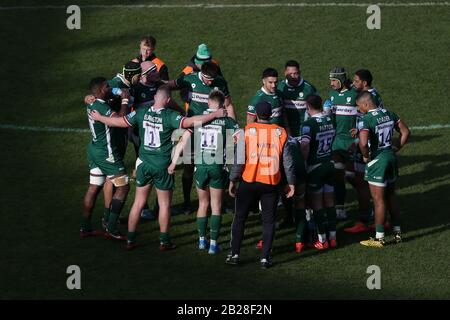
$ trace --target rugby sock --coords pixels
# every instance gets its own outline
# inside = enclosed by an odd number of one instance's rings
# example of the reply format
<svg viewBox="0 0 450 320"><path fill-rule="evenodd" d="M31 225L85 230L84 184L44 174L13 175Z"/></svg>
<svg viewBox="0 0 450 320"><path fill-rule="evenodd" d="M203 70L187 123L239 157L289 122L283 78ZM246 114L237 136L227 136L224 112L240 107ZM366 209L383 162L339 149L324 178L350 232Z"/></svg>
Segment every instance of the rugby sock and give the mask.
<svg viewBox="0 0 450 320"><path fill-rule="evenodd" d="M296 233L296 242L303 242L306 224L306 210L304 209L295 209L295 213Z"/></svg>
<svg viewBox="0 0 450 320"><path fill-rule="evenodd" d="M315 220L317 225L319 240L323 243L326 239L326 216L325 218L326 213L325 209L321 209L319 210L314 210Z"/></svg>
<svg viewBox="0 0 450 320"><path fill-rule="evenodd" d="M325 208L326 213L328 222L328 228L331 235L331 232L336 232L336 210L334 206L332 207ZM330 239L332 239L331 237L330 235ZM335 237L334 238L335 240Z"/></svg>
<svg viewBox="0 0 450 320"><path fill-rule="evenodd" d="M376 239L380 239L384 238L384 228L383 224L376 224L375 228L376 230Z"/></svg>
<svg viewBox="0 0 450 320"><path fill-rule="evenodd" d="M197 217L197 225L199 236L200 237L204 237L206 236L206 232L208 220L208 217L206 216L204 217Z"/></svg>
<svg viewBox="0 0 450 320"><path fill-rule="evenodd" d="M103 217L105 222L107 223L109 220L110 212L110 208L104 208L104 210Z"/></svg>
<svg viewBox="0 0 450 320"><path fill-rule="evenodd" d="M210 233L210 239L215 241L217 240L219 236L219 232L221 224L222 216L220 215L211 214Z"/></svg>
<svg viewBox="0 0 450 320"><path fill-rule="evenodd" d="M117 229L117 221L119 217L122 208L125 202L120 200L112 198L110 214L108 221L108 230L111 232L115 232Z"/></svg>
<svg viewBox="0 0 450 320"><path fill-rule="evenodd" d="M84 231L91 231L92 229L91 218L89 217L82 216L81 223L81 229Z"/></svg>
<svg viewBox="0 0 450 320"><path fill-rule="evenodd" d="M128 231L127 236L128 243L129 242L136 242L136 232L132 232Z"/></svg>
<svg viewBox="0 0 450 320"><path fill-rule="evenodd" d="M170 236L168 232L160 232L160 237L159 235L160 240L160 244L169 244L170 242Z"/></svg>

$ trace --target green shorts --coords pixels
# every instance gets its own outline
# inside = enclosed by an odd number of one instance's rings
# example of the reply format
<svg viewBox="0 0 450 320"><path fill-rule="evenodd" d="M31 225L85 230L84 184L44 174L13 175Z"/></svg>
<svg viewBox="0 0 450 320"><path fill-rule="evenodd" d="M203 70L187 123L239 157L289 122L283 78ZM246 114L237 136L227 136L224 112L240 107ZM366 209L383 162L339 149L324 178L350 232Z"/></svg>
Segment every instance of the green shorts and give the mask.
<svg viewBox="0 0 450 320"><path fill-rule="evenodd" d="M395 182L398 177L398 165L396 155L391 151L386 151L381 153L366 165L365 172L365 179L369 184L382 187L386 187L390 183Z"/></svg>
<svg viewBox="0 0 450 320"><path fill-rule="evenodd" d="M352 161L353 156L348 150L353 142L353 140L341 139L337 137L334 141L332 147L332 154L334 155L338 155L346 162Z"/></svg>
<svg viewBox="0 0 450 320"><path fill-rule="evenodd" d="M161 168L162 167L157 167L149 163L143 161L138 158L136 162L136 182L137 186L142 187L146 185L154 185L156 189L161 190L174 190L174 176L169 174L167 171L167 167Z"/></svg>
<svg viewBox="0 0 450 320"><path fill-rule="evenodd" d="M215 189L226 189L228 184L228 177L229 175L225 168L221 165L196 165L194 171L194 177L196 184L197 188L202 189L206 189L208 186Z"/></svg>
<svg viewBox="0 0 450 320"><path fill-rule="evenodd" d="M123 161L118 155L108 158L107 155L103 156L99 154L95 155L88 149L88 154L89 168L91 172L96 171L96 173L100 174L96 168L100 169L101 173L102 174L110 177L113 176L125 174L125 167Z"/></svg>
<svg viewBox="0 0 450 320"><path fill-rule="evenodd" d="M315 165L309 167L307 171L307 185L308 191L313 193L322 191L327 192L334 192L334 179L335 171L334 164L330 161L319 164Z"/></svg>

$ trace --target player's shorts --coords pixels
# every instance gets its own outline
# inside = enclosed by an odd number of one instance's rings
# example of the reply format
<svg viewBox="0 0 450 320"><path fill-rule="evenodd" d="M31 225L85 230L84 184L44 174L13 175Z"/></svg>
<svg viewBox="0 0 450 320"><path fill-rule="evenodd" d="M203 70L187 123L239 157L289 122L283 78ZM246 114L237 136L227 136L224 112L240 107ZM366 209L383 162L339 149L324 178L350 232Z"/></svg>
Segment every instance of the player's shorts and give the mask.
<svg viewBox="0 0 450 320"><path fill-rule="evenodd" d="M397 159L394 153L390 151L386 151L381 153L366 165L364 178L369 184L382 187L386 187L390 183L395 182L398 177L398 166Z"/></svg>
<svg viewBox="0 0 450 320"><path fill-rule="evenodd" d="M334 180L335 170L333 162L328 161L316 165L310 166L307 170L307 191L314 193L322 191L327 192L334 192Z"/></svg>
<svg viewBox="0 0 450 320"><path fill-rule="evenodd" d="M196 165L194 171L194 178L196 185L200 189L206 189L208 186L215 189L226 189L228 184L228 173L225 168L221 165Z"/></svg>
<svg viewBox="0 0 450 320"><path fill-rule="evenodd" d="M152 165L151 163L145 162L138 158L136 161L136 183L138 187L141 187L152 184L156 189L161 190L174 190L174 176L169 174L167 171L167 167L163 167Z"/></svg>
<svg viewBox="0 0 450 320"><path fill-rule="evenodd" d="M353 140L349 139L349 140L336 137L332 145L332 154L340 156L344 161L345 162L353 161L352 160L353 156L348 150L353 142Z"/></svg>
<svg viewBox="0 0 450 320"><path fill-rule="evenodd" d="M110 178L116 176L123 175L126 173L124 164L121 158L117 156L108 158L105 156L95 155L88 150L88 158L90 173L90 184L102 186L104 183L107 175Z"/></svg>

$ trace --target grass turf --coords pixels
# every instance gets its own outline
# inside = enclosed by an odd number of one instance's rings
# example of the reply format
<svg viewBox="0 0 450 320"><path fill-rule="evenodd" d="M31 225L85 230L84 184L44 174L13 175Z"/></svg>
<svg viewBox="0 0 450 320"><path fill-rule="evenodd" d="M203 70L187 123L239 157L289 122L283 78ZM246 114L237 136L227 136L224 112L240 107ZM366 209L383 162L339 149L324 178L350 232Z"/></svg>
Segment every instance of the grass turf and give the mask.
<svg viewBox="0 0 450 320"><path fill-rule="evenodd" d="M357 242L366 236L349 236L341 231L350 222L338 224L339 249L322 253L307 250L299 256L293 253L294 234L286 229L277 233L274 250L275 268L265 271L259 270L258 253L253 247L261 231L259 216L250 216L242 253L243 265L236 269L224 265L225 254L209 256L196 250L196 228L193 216L174 216L172 234L179 248L175 252L159 253L157 223L151 222L141 225L139 239L145 246L130 253L123 250L123 245L100 239L78 240L78 230L82 199L88 180L85 150L89 134L43 133L0 130L2 191L0 195L2 245L1 298L242 298L450 298L447 244L450 236L447 198L450 190L449 129L427 131L413 131L410 145L402 151L400 158L401 176L398 185L398 195L403 214L405 243L380 250L361 247ZM135 55L137 41L142 34L153 33L158 39L157 52L167 63L173 78L202 41L208 43L219 61L228 81L240 123L245 121L244 110L249 99L260 86L260 74L263 68L274 65L280 72L286 59L300 59L305 79L315 84L324 97L328 89L327 72L334 64L342 65L351 71L364 66L373 72L376 86L388 107L396 112L410 125L425 125L450 122L447 108L449 75L448 49L450 45L447 7L403 8L382 8L382 30L370 31L365 27L365 8L325 8L229 9L91 9L82 11L82 30L70 31L65 28L65 10L19 11L0 11L0 33L5 49L0 52L0 68L3 80L0 104L8 110L2 113L0 124L87 128L82 98L90 78L97 75L113 76L127 60ZM66 287L66 267L72 264L80 265L82 272L82 291L69 291ZM366 289L366 268L372 264L380 265L382 273L382 291ZM220 241L226 253L232 216L228 214L223 219ZM174 205L181 203L181 180L178 172ZM94 214L96 226L100 227L101 199ZM356 217L354 194L350 191L350 213ZM131 170L133 152L129 147L126 164ZM133 187L123 212L128 212L134 194Z"/></svg>

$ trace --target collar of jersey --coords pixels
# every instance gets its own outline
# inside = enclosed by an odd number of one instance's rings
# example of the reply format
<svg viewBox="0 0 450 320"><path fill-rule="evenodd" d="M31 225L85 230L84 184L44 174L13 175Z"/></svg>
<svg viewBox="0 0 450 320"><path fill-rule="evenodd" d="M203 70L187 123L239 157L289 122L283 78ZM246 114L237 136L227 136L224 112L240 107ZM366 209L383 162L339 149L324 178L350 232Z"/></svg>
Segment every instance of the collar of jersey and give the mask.
<svg viewBox="0 0 450 320"><path fill-rule="evenodd" d="M267 95L271 95L272 96L276 94L277 93L271 93L265 92L267 91L263 88L265 87L261 87L261 91Z"/></svg>
<svg viewBox="0 0 450 320"><path fill-rule="evenodd" d="M303 84L304 80L303 78L300 78L299 83L294 87L299 87ZM293 88L294 86L289 85L288 81L286 78L285 82L287 86Z"/></svg>
<svg viewBox="0 0 450 320"><path fill-rule="evenodd" d="M323 116L323 113L318 113L311 116L313 118L317 118Z"/></svg>
<svg viewBox="0 0 450 320"><path fill-rule="evenodd" d="M106 103L104 100L97 98L96 97L96 101L98 101L102 103Z"/></svg>
<svg viewBox="0 0 450 320"><path fill-rule="evenodd" d="M151 111L160 114L158 113L162 113L161 112L164 108L155 109L152 105L150 108Z"/></svg>
<svg viewBox="0 0 450 320"><path fill-rule="evenodd" d="M116 76L121 80L123 84L124 84L128 87L130 87L127 80L125 78L122 74L118 73Z"/></svg>

